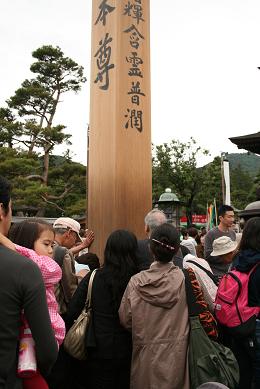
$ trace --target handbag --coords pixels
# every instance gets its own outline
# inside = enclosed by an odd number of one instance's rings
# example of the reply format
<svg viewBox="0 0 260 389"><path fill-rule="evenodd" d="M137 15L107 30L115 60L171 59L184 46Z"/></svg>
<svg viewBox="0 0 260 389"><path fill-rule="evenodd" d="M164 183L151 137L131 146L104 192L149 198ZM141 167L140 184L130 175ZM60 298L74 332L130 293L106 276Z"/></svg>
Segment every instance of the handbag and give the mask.
<svg viewBox="0 0 260 389"><path fill-rule="evenodd" d="M189 347L188 352L190 379L190 385L191 389L195 389L200 385L207 382L216 382L224 384L231 389L235 389L239 382L239 367L234 355L230 349L210 339L202 327L199 317L201 310L199 304L196 303L196 298L193 291L188 272L184 270L185 280L185 284L190 324Z"/></svg>
<svg viewBox="0 0 260 389"><path fill-rule="evenodd" d="M91 274L89 281L86 301L83 309L81 313L67 333L63 343L65 351L73 357L79 360L85 360L87 356L86 353L85 336L90 323L92 312L91 301L92 287L95 274L97 270L96 268Z"/></svg>

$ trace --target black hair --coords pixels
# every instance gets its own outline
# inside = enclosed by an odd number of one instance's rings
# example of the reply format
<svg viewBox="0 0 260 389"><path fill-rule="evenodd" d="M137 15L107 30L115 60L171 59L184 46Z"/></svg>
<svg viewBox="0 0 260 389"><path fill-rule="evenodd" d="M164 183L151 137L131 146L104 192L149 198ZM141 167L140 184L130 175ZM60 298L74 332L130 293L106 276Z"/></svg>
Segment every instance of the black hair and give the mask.
<svg viewBox="0 0 260 389"><path fill-rule="evenodd" d="M33 250L34 248L35 241L38 240L41 234L45 230L49 230L54 232L52 225L45 221L41 219L29 219L21 222L13 224L10 229L9 233L9 237L14 243L19 245Z"/></svg>
<svg viewBox="0 0 260 389"><path fill-rule="evenodd" d="M88 265L90 270L93 270L97 268L100 268L100 263L99 259L97 255L93 253L84 253L76 258L77 263L82 264Z"/></svg>
<svg viewBox="0 0 260 389"><path fill-rule="evenodd" d="M188 231L187 228L183 227L182 227L180 231L182 236L185 237L188 235Z"/></svg>
<svg viewBox="0 0 260 389"><path fill-rule="evenodd" d="M150 248L155 259L158 261L166 263L171 261L174 255L178 251L180 244L180 238L179 234L177 230L173 225L165 223L155 229L152 233L150 239Z"/></svg>
<svg viewBox="0 0 260 389"><path fill-rule="evenodd" d="M135 235L131 232L126 230L116 230L110 234L107 240L104 252L104 265L101 271L101 275L105 280L111 292L115 310L118 311L122 297L126 287L131 277L137 272L136 263L137 240Z"/></svg>
<svg viewBox="0 0 260 389"><path fill-rule="evenodd" d="M241 240L239 246L239 250L243 250L250 249L260 252L260 217L254 217L247 220L243 229Z"/></svg>
<svg viewBox="0 0 260 389"><path fill-rule="evenodd" d="M11 197L11 185L7 179L6 179L2 176L0 176L0 203L2 203L3 208L5 212L5 214L7 214L9 210L9 206Z"/></svg>
<svg viewBox="0 0 260 389"><path fill-rule="evenodd" d="M201 244L201 237L198 233L195 238L194 238L196 242L198 245Z"/></svg>
<svg viewBox="0 0 260 389"><path fill-rule="evenodd" d="M195 239L198 234L198 230L194 227L190 227L189 229L188 227L188 232L189 236L193 237Z"/></svg>
<svg viewBox="0 0 260 389"><path fill-rule="evenodd" d="M232 211L234 212L233 206L232 208L230 205L226 205L224 204L220 206L218 210L218 217L222 216L223 217L225 216L226 212Z"/></svg>

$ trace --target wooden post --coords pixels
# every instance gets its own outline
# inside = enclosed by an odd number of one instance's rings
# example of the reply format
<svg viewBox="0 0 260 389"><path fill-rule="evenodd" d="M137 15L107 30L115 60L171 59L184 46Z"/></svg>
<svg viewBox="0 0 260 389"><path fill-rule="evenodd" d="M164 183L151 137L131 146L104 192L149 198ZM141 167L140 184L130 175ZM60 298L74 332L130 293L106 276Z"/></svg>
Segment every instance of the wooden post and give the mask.
<svg viewBox="0 0 260 389"><path fill-rule="evenodd" d="M90 112L88 174L88 227L95 232L95 241L91 250L99 255L102 261L104 246L109 235L113 230L121 228L131 230L141 239L144 235L144 216L152 208L151 145L150 99L150 63L149 0L92 0L92 35Z"/></svg>

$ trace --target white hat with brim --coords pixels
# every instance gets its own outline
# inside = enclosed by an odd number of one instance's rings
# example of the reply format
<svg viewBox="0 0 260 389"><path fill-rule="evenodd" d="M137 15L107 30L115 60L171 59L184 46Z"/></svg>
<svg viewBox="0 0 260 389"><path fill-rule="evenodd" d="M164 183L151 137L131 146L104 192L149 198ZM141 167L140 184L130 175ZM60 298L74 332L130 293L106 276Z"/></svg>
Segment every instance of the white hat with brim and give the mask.
<svg viewBox="0 0 260 389"><path fill-rule="evenodd" d="M237 247L238 243L237 242L232 240L230 237L226 236L223 236L218 238L213 241L213 251L211 252L211 256L219 256L227 254L234 251Z"/></svg>
<svg viewBox="0 0 260 389"><path fill-rule="evenodd" d="M72 230L73 231L77 234L79 242L80 241L82 241L82 239L79 234L80 230L80 225L76 220L69 218L65 217L61 217L54 221L53 228L68 229Z"/></svg>

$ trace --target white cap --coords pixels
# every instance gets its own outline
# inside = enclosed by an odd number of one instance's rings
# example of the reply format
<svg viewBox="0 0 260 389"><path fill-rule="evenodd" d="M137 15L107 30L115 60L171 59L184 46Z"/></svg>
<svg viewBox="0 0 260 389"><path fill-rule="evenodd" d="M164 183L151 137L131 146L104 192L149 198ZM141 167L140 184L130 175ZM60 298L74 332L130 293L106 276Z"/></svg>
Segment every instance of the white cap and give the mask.
<svg viewBox="0 0 260 389"><path fill-rule="evenodd" d="M73 219L66 217L60 217L62 218L58 218L54 223L53 226L54 230L56 228L60 228L69 229L73 231L77 234L80 241L82 241L82 239L79 234L80 230L80 224L76 221Z"/></svg>

